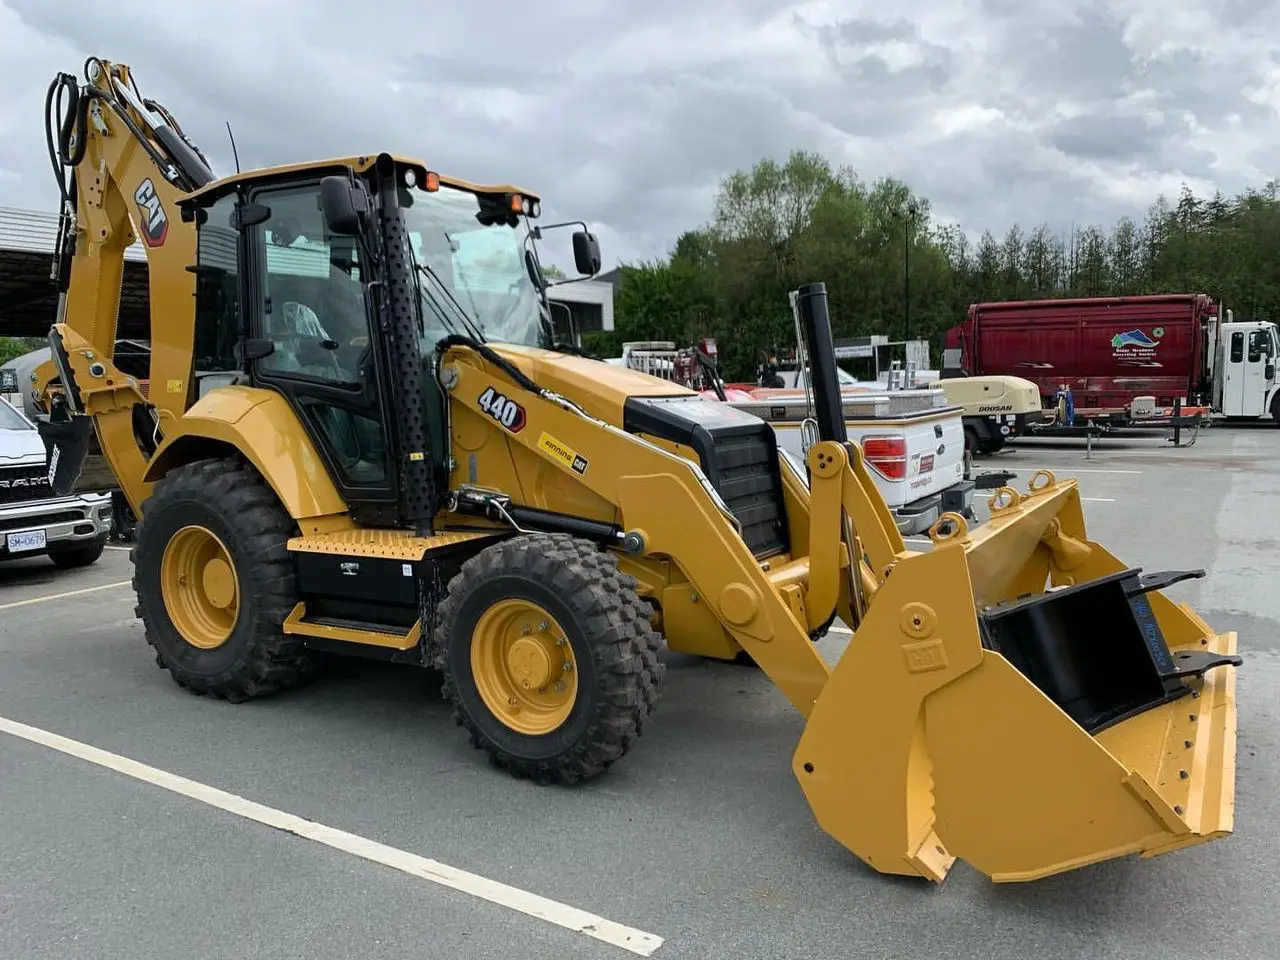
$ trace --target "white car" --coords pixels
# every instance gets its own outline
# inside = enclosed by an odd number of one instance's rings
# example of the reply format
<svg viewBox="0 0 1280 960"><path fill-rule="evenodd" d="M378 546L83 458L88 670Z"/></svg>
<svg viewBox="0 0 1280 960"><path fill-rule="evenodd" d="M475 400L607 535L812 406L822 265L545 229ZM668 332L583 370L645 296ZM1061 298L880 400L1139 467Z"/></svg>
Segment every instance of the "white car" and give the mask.
<svg viewBox="0 0 1280 960"><path fill-rule="evenodd" d="M110 493L76 493L63 497L54 496L50 484L44 444L35 425L6 399L0 396L0 562L23 557L45 555L61 568L91 565L102 555L111 529L112 503Z"/></svg>

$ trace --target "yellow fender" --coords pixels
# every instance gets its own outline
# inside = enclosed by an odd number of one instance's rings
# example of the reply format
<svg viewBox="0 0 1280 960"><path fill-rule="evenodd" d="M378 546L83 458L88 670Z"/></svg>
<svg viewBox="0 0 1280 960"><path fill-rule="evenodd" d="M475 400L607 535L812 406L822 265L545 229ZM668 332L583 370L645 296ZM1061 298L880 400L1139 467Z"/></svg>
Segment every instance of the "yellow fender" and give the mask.
<svg viewBox="0 0 1280 960"><path fill-rule="evenodd" d="M175 467L216 454L223 444L234 448L248 458L270 485L292 517L299 520L346 513L347 507L330 477L320 455L285 398L273 391L245 386L228 386L215 389L193 404L180 419L164 421L165 439L147 465L143 478L149 485Z"/></svg>

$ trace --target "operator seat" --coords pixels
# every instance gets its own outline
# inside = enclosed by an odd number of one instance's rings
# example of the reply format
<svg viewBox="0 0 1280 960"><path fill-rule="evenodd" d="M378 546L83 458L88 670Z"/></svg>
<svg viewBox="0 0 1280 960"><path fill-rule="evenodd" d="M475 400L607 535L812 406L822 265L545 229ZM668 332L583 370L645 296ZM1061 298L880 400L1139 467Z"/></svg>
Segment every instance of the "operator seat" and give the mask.
<svg viewBox="0 0 1280 960"><path fill-rule="evenodd" d="M270 311L266 333L275 346L268 361L275 371L342 383L351 383L353 376L343 369L335 351L327 349L323 344L333 342L314 311L306 304L290 300L281 303L279 311ZM343 410L326 403L308 404L310 412L322 428L342 468L355 479L368 472L367 467L378 464L377 451L370 451L372 456L366 457L361 438L351 415Z"/></svg>

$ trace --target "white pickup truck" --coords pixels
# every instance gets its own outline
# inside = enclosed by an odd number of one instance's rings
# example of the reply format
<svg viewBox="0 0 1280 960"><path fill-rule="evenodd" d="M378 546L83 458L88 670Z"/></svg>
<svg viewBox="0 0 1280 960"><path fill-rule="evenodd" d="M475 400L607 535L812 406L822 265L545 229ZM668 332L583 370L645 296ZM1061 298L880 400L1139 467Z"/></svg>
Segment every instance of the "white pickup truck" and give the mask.
<svg viewBox="0 0 1280 960"><path fill-rule="evenodd" d="M877 486L904 536L925 532L945 511L957 512L973 522L972 502L975 482L965 477L964 433L961 415L939 391L925 389L843 396L844 417L849 440L859 445ZM803 456L801 425L807 415L804 394L787 396L791 391L762 391L772 396L730 401L733 406L772 423L781 449L798 458Z"/></svg>
<svg viewBox="0 0 1280 960"><path fill-rule="evenodd" d="M64 568L85 566L96 562L103 553L111 527L112 503L110 493L76 493L63 497L54 496L50 485L44 443L33 423L4 397L0 397L0 562L23 557L45 555L57 565Z"/></svg>
<svg viewBox="0 0 1280 960"><path fill-rule="evenodd" d="M961 408L951 405L939 390L870 388L838 370L843 397L845 421L849 439L860 445L879 491L904 536L927 531L944 512L955 512L976 523L972 502L976 483L965 475L965 438ZM803 462L802 424L808 415L803 385L797 387L795 371L783 371L783 386L767 388L748 384L719 384L726 403L764 419L773 426L780 449ZM657 377L680 382L712 399L717 392L707 386L705 365L698 367L692 349L678 350L673 342L649 341L624 343L623 356L605 361Z"/></svg>

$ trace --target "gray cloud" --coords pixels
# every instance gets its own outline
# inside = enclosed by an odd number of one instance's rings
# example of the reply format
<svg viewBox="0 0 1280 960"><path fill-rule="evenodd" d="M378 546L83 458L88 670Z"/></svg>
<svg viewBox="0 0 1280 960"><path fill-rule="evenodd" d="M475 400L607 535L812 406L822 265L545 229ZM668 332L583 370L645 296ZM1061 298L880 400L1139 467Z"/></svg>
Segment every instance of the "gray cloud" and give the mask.
<svg viewBox="0 0 1280 960"><path fill-rule="evenodd" d="M1273 32L1280 4L1255 0L1120 0L1071 4L1048 0L922 0L908 8L862 0L655 0L594 4L554 0L535 5L479 0L449 7L402 0L360 6L321 0L303 6L220 0L216 15L179 11L180 4L135 0L112 4L0 0L0 54L10 85L0 105L0 205L52 208L55 191L45 155L41 112L45 87L57 70L76 71L89 53L129 62L143 91L169 107L222 173L233 169L222 122L230 119L245 166L385 149L415 153L438 169L477 180L516 182L542 193L548 219L586 219L600 232L608 263L663 254L681 232L707 220L718 180L767 156L781 161L793 148L815 150L871 179L898 176L931 200L935 214L977 232L1047 222L1055 229L1142 214L1159 193L1175 194L1181 182L1229 193L1280 174L1280 43Z"/></svg>

